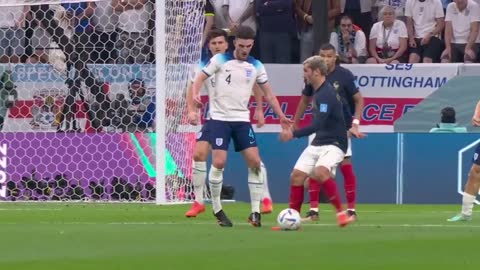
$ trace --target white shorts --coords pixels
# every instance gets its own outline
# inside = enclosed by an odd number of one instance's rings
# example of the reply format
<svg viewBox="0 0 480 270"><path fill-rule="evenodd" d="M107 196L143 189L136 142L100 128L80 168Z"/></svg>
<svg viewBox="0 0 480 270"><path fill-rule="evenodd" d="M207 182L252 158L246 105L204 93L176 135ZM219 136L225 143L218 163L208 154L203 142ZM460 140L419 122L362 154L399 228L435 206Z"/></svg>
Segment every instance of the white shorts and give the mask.
<svg viewBox="0 0 480 270"><path fill-rule="evenodd" d="M309 175L313 173L314 168L321 166L327 168L334 175L336 168L340 162L344 159L345 155L343 151L335 145L331 145L315 146L309 145L302 153L296 163L294 169L301 171Z"/></svg>
<svg viewBox="0 0 480 270"><path fill-rule="evenodd" d="M351 157L352 155L352 146L351 139L352 138L348 137L348 146L347 151L345 155L345 157ZM315 134L313 134L309 136L309 138L308 143L310 144L313 140L315 136Z"/></svg>
<svg viewBox="0 0 480 270"><path fill-rule="evenodd" d="M352 155L352 146L351 139L349 136L348 141L348 147L346 152L345 157L351 157Z"/></svg>

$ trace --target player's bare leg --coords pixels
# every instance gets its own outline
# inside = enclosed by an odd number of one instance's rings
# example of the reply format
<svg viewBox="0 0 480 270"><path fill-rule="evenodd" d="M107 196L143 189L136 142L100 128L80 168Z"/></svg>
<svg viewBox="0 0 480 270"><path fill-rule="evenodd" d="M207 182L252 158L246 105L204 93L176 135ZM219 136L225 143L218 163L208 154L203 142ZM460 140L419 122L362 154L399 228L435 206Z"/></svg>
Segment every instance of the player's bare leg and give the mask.
<svg viewBox="0 0 480 270"><path fill-rule="evenodd" d="M354 173L353 168L351 161L351 157L345 157L343 161L340 164L340 170L343 176L344 180L344 189L347 202L347 214L352 217L356 220L357 216L355 208L356 200L356 177Z"/></svg>
<svg viewBox="0 0 480 270"><path fill-rule="evenodd" d="M210 144L205 141L197 141L195 146L193 158L193 174L192 179L194 190L195 200L190 209L186 212L185 217L195 217L205 211L204 200L204 189L207 172L207 162L208 156L210 152Z"/></svg>
<svg viewBox="0 0 480 270"><path fill-rule="evenodd" d="M241 152L247 164L248 168L248 185L250 193L251 201L251 213L248 218L249 223L256 227L260 227L261 225L260 203L264 192L264 174L262 171L261 161L258 149L258 147L250 147L245 149Z"/></svg>
<svg viewBox="0 0 480 270"><path fill-rule="evenodd" d="M211 195L212 204L214 216L215 216L219 225L223 227L229 227L233 226L232 222L228 218L224 212L222 208L220 197L221 197L221 192L223 181L223 172L224 168L227 158L227 151L214 149L212 152L212 163L209 174L209 184Z"/></svg>
<svg viewBox="0 0 480 270"><path fill-rule="evenodd" d="M462 201L462 209L461 213L447 220L452 222L463 221L467 221L471 220L472 213L475 200L480 188L480 166L476 164L473 164L470 170L468 180L466 184Z"/></svg>
<svg viewBox="0 0 480 270"><path fill-rule="evenodd" d="M272 212L273 210L273 200L272 202L270 191L269 193L268 180L267 171L265 166L263 162L261 162L261 171L263 175L264 185L264 189L262 203L261 210L261 214L268 214Z"/></svg>

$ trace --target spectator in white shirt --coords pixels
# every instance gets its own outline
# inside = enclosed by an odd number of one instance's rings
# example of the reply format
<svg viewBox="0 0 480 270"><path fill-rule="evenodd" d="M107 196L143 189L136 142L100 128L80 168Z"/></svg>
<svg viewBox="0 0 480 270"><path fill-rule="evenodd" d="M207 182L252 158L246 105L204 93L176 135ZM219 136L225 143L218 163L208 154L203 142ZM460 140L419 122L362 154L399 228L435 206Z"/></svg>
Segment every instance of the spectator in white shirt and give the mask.
<svg viewBox="0 0 480 270"><path fill-rule="evenodd" d="M152 10L150 1L146 0L113 0L112 5L117 13L119 11L118 26L119 31L118 38L115 45L118 51L118 55L117 64L134 64L132 63L142 64L147 62L151 49L151 44L148 43L148 39L150 35L150 31L148 28L148 23Z"/></svg>
<svg viewBox="0 0 480 270"><path fill-rule="evenodd" d="M443 46L442 42L439 38L444 28L444 14L441 1L439 0L406 0L405 16L407 17L407 26L410 50L409 63L417 63L421 62L426 63L439 62L440 56L443 50Z"/></svg>
<svg viewBox="0 0 480 270"><path fill-rule="evenodd" d="M405 62L405 53L407 49L407 44L408 38L407 29L404 22L396 19L396 15L395 8L391 6L385 6L380 10L379 15L382 20L374 24L370 32L369 45L370 58L367 61L367 63L387 63L385 64L394 63Z"/></svg>
<svg viewBox="0 0 480 270"><path fill-rule="evenodd" d="M231 35L229 38L229 48L234 48L233 42L235 33L237 28L241 25L247 26L251 28L256 32L257 30L257 25L255 13L255 0L223 0L222 13L225 21L227 25L228 31ZM254 45L254 46L250 54L254 57L258 58L258 45ZM256 44L260 44L257 41Z"/></svg>
<svg viewBox="0 0 480 270"><path fill-rule="evenodd" d="M447 5L445 21L445 49L442 55L442 63L453 62L451 63L461 62L470 63L475 62L476 56L478 49L477 45L479 38L478 39L480 15L480 9L478 5L471 0L455 0L455 1Z"/></svg>
<svg viewBox="0 0 480 270"><path fill-rule="evenodd" d="M365 63L367 56L366 40L365 33L358 26L354 25L350 17L345 15L340 20L340 24L336 31L331 33L330 38L330 44L334 46L339 57L341 63Z"/></svg>
<svg viewBox="0 0 480 270"><path fill-rule="evenodd" d="M223 14L228 25L230 30L234 32L238 26L243 25L247 26L251 28L256 32L257 27L255 17L254 0L224 0L222 10L223 8Z"/></svg>
<svg viewBox="0 0 480 270"><path fill-rule="evenodd" d="M30 10L26 4L25 6L9 6L0 8L0 63L5 63L9 62L14 63L19 62L20 58L25 53L25 43L24 45L25 36L24 25L26 13Z"/></svg>

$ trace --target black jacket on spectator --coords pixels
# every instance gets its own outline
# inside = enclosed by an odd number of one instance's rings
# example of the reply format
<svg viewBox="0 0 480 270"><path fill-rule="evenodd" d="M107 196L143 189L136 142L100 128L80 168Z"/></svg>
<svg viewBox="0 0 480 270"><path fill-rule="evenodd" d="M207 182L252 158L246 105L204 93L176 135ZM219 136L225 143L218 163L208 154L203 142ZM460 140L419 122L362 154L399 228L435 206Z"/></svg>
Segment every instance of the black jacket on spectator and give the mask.
<svg viewBox="0 0 480 270"><path fill-rule="evenodd" d="M282 32L286 32L294 34L296 30L294 16L294 0L255 0L255 8L258 22L260 26L261 32L271 32L275 33Z"/></svg>

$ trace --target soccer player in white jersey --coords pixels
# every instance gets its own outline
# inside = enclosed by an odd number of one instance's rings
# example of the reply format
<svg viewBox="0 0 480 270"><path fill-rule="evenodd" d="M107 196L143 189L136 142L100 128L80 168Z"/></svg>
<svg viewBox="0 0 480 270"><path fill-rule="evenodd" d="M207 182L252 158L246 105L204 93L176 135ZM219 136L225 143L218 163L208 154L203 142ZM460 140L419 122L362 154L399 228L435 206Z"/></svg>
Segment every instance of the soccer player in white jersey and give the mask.
<svg viewBox="0 0 480 270"><path fill-rule="evenodd" d="M260 204L264 187L264 174L254 132L251 125L248 104L253 86L256 82L263 92L266 100L280 119L281 125L286 126L293 122L286 118L280 107L277 98L273 93L263 64L249 55L254 44L255 32L250 27L240 26L237 30L234 42L235 50L228 54L218 54L212 57L202 71L197 75L193 84L193 96L196 104L201 106L200 89L205 80L212 76L215 80L214 99L210 102L209 111L211 119L209 120L210 142L212 149L212 163L209 173L209 182L214 214L220 226L233 226L221 207L220 196L223 179L223 171L226 163L228 146L232 138L234 142L235 150L242 153L248 166L248 183L251 200L251 213L248 218L248 222L257 228L261 226Z"/></svg>
<svg viewBox="0 0 480 270"><path fill-rule="evenodd" d="M186 217L195 217L205 211L205 207L203 202L204 198L203 195L205 182L207 171L207 162L210 151L208 122L209 116L207 116L207 120L198 134L193 157L193 175L192 179L194 190L195 200L190 209L185 214ZM224 30L218 29L214 29L209 32L207 36L208 47L212 55L226 52L228 48L228 35ZM189 84L187 88L187 105L189 122L193 125L199 124L199 111L193 102L192 91L192 85L194 76ZM265 182L264 193L262 203L262 213L271 213L273 209L272 200L268 188L266 170L262 170L265 174ZM207 91L210 99L214 100L214 76L204 82L204 87ZM264 118L262 105L258 105L255 114L258 121L256 127L260 127L264 125ZM254 94L257 104L262 104L262 100L263 96L258 87L254 87ZM196 73L202 70L206 63L202 61ZM262 163L263 169L264 164Z"/></svg>
<svg viewBox="0 0 480 270"><path fill-rule="evenodd" d="M476 199L476 195L479 193L480 187L480 143L476 149L473 158L473 163L470 170L467 183L465 185L463 197L462 202L462 208L461 213L447 220L451 222L468 221L472 220L473 207ZM480 100L477 104L472 120L473 126L480 126Z"/></svg>

